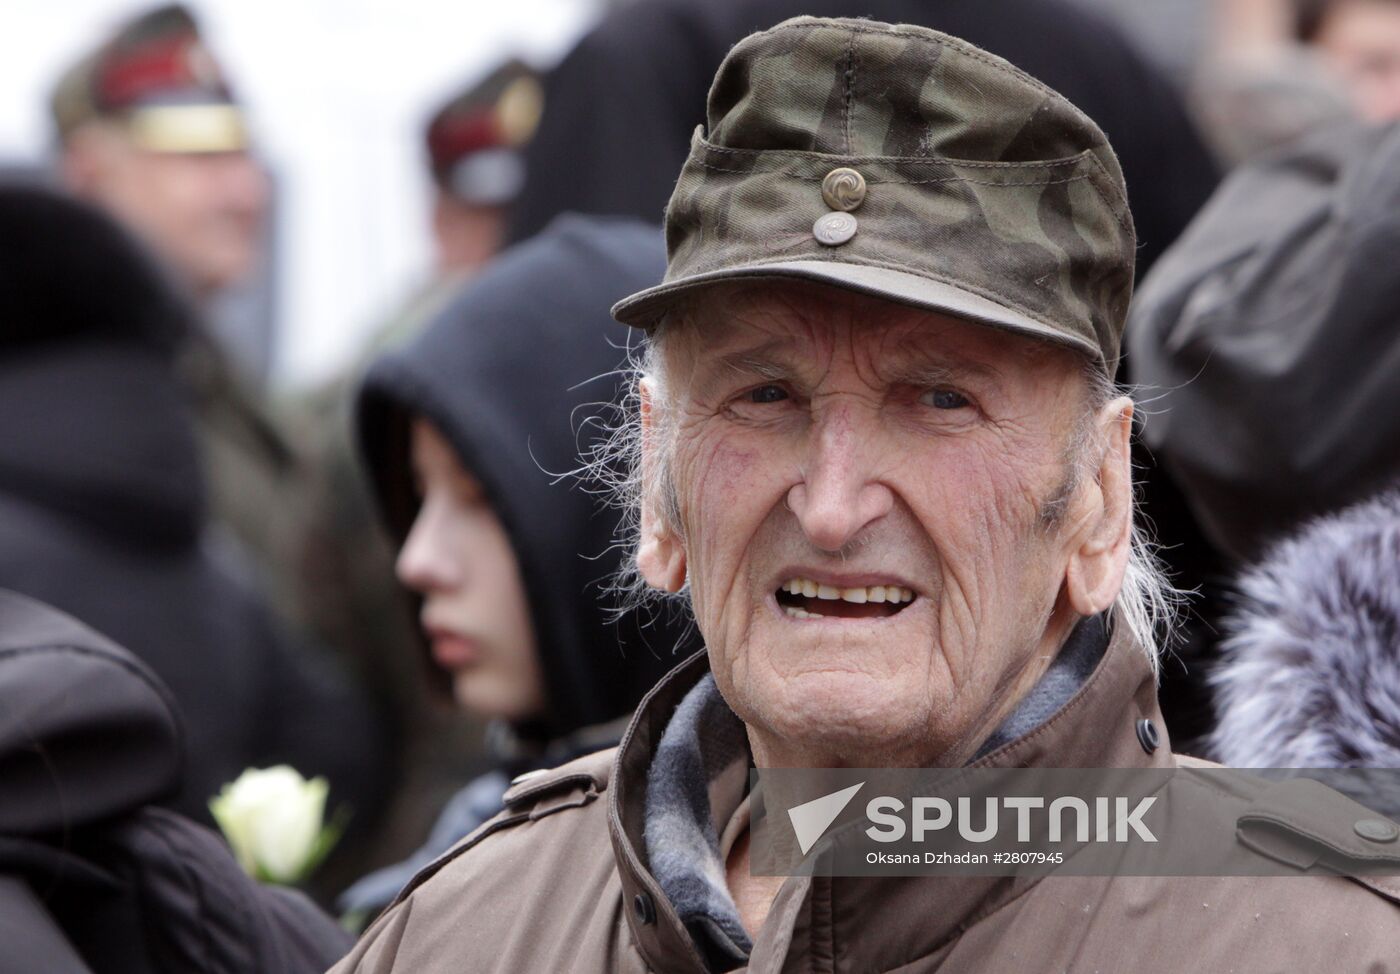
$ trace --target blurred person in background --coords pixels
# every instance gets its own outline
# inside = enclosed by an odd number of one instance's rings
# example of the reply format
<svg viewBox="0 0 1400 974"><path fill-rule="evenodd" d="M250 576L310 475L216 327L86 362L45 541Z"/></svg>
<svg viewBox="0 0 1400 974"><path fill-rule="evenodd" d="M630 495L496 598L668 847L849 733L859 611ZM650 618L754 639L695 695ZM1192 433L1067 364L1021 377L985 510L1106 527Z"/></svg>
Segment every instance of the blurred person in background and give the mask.
<svg viewBox="0 0 1400 974"><path fill-rule="evenodd" d="M1215 7L1211 47L1192 96L1198 113L1219 154L1232 165L1286 145L1322 127L1355 119L1376 125L1400 118L1400 3L1395 0L1222 0Z"/></svg>
<svg viewBox="0 0 1400 974"><path fill-rule="evenodd" d="M223 546L211 542L206 493L186 391L176 372L175 359L195 315L126 232L103 213L48 189L0 188L0 441L0 585L43 600L131 648L169 687L185 719L188 768L172 807L198 821L211 822L208 799L246 768L284 762L331 779L335 797L367 820L377 805L384 757L368 705L337 668L288 636Z"/></svg>
<svg viewBox="0 0 1400 974"><path fill-rule="evenodd" d="M633 614L615 619L619 601L602 587L618 569L622 554L613 544L620 518L599 510L598 483L559 483L554 475L579 466L579 451L595 443L615 398L622 353L607 337L608 308L615 298L658 277L666 261L657 229L628 221L566 217L483 272L416 339L382 356L370 368L357 399L359 443L379 504L399 547L396 572L419 605L423 632L419 653L442 697L492 723L493 770L471 782L448 803L425 846L405 861L362 880L341 898L344 909L371 919L423 867L497 812L512 778L616 743L634 706L677 658L680 631L659 618L647 626Z"/></svg>
<svg viewBox="0 0 1400 974"><path fill-rule="evenodd" d="M454 93L428 117L423 133L423 149L431 186L431 227L434 265L425 280L373 335L369 344L370 354L414 334L450 301L463 284L489 263L505 245L511 217L525 183L525 153L538 125L544 100L541 74L518 58L512 56Z"/></svg>
<svg viewBox="0 0 1400 974"><path fill-rule="evenodd" d="M62 180L73 192L108 209L153 248L201 302L243 281L254 271L269 200L268 179L252 153L247 119L190 13L181 6L166 6L135 18L64 74L53 93L52 112L60 147L59 166Z"/></svg>
<svg viewBox="0 0 1400 974"><path fill-rule="evenodd" d="M358 359L342 374L291 400L285 412L307 463L309 499L296 570L297 603L322 638L346 652L373 687L390 726L398 774L387 819L358 874L341 876L342 886L371 867L396 862L417 848L440 808L464 780L484 770L481 723L468 714L431 706L414 651L420 640L408 601L394 578L394 547L377 513L352 437L352 409L357 386L370 359L413 338L452 301L467 281L493 258L502 243L507 214L524 181L521 153L539 117L541 90L537 73L513 56L451 94L424 122L422 149L432 188L433 267L424 279L375 331Z"/></svg>
<svg viewBox="0 0 1400 974"><path fill-rule="evenodd" d="M1312 47L1323 63L1340 82L1347 93L1357 115L1366 122L1379 123L1400 119L1400 3L1395 0L1295 0L1297 11L1295 29L1298 40Z"/></svg>
<svg viewBox="0 0 1400 974"><path fill-rule="evenodd" d="M537 129L544 101L541 74L517 57L511 57L459 89L433 111L424 124L422 149L431 186L432 266L425 278L373 333L363 356L349 372L357 379L367 359L379 351L414 335L455 296L460 287L490 262L505 245L512 213L519 203L525 180L525 153ZM342 376L313 396L342 403L348 399L347 380Z"/></svg>
<svg viewBox="0 0 1400 974"><path fill-rule="evenodd" d="M1181 650L1194 676L1179 686L1191 700L1180 708L1192 714L1191 733L1208 732L1212 723L1205 676L1219 654L1219 620L1228 604L1231 577L1307 520L1362 500L1400 478L1400 278L1394 271L1400 247L1400 125L1376 127L1353 123L1326 129L1238 168L1139 289L1132 306L1128 343L1141 393L1152 403L1142 432L1153 452L1179 483L1215 555L1217 571L1203 580L1202 624ZM1356 592L1333 608L1340 618L1355 611ZM1278 626L1311 625L1280 617Z"/></svg>
<svg viewBox="0 0 1400 974"><path fill-rule="evenodd" d="M434 186L433 231L439 273L470 273L480 269L503 246L511 207L525 183L523 151L536 130L542 109L543 92L539 73L518 59L511 59L452 98L434 114L427 127L426 140Z"/></svg>
<svg viewBox="0 0 1400 974"><path fill-rule="evenodd" d="M247 277L257 262L268 197L267 178L253 154L248 120L189 10L170 4L134 16L64 73L53 91L51 107L58 148L57 170L66 189L109 212L150 248L171 280L199 311L198 323L182 332L177 363L180 379L192 395L205 478L213 514L228 543L283 614L301 626L308 624L291 579L299 556L307 500L304 473L297 450L253 379L213 334L211 300Z"/></svg>

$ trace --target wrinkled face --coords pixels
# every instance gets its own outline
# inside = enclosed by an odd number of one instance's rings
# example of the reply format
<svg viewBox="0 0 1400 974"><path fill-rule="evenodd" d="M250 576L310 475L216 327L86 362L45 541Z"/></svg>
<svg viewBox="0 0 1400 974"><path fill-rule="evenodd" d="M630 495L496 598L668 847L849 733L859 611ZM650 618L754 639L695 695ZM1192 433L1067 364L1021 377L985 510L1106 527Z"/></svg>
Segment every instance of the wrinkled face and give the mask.
<svg viewBox="0 0 1400 974"><path fill-rule="evenodd" d="M1340 0L1326 15L1316 41L1319 52L1336 71L1348 88L1359 114L1369 122L1380 123L1400 118L1400 4L1392 0Z"/></svg>
<svg viewBox="0 0 1400 974"><path fill-rule="evenodd" d="M962 763L1042 672L1077 618L1061 595L1070 561L1089 531L1090 509L1073 501L1072 437L1086 409L1086 393L1077 357L1045 343L817 285L768 283L742 291L717 290L663 343L661 374L651 387L650 425L671 438L679 556L719 689L747 724L759 763L847 765Z"/></svg>
<svg viewBox="0 0 1400 974"><path fill-rule="evenodd" d="M435 662L452 674L456 702L480 716L518 722L537 717L545 708L546 696L525 589L511 541L477 479L462 467L452 446L431 423L417 417L411 427L411 460L422 504L397 560L396 571L403 584L424 596L421 621Z"/></svg>
<svg viewBox="0 0 1400 974"><path fill-rule="evenodd" d="M75 191L110 210L149 244L198 294L208 295L241 282L255 269L269 193L266 175L248 152L181 153L155 152L138 147L117 130L96 127L74 139L65 168Z"/></svg>

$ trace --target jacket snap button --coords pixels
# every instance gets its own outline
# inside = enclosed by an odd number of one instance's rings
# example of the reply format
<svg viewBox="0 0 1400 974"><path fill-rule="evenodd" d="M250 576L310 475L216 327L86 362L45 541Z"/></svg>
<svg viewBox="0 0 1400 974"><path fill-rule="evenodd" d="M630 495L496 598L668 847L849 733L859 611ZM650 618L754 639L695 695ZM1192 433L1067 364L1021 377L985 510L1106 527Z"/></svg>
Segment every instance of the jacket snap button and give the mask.
<svg viewBox="0 0 1400 974"><path fill-rule="evenodd" d="M1372 842L1383 843L1395 841L1400 835L1400 828L1393 823L1378 819L1361 819L1354 824L1354 831L1361 837Z"/></svg>
<svg viewBox="0 0 1400 974"><path fill-rule="evenodd" d="M1144 718L1137 721L1136 726L1136 733L1140 744L1147 754L1152 754L1160 745L1160 737L1154 723L1149 719Z"/></svg>
<svg viewBox="0 0 1400 974"><path fill-rule="evenodd" d="M654 905L650 896L646 893L638 893L634 898L633 904L635 913L639 921L644 925L650 925L655 923L656 917Z"/></svg>

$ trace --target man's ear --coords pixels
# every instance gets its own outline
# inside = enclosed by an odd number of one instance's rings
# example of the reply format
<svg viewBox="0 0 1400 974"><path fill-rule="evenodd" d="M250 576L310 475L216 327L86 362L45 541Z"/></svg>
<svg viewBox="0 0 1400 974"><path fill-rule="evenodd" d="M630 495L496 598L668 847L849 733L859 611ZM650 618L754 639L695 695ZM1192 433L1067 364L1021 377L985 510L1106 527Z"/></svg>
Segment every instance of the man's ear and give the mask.
<svg viewBox="0 0 1400 974"><path fill-rule="evenodd" d="M1121 588L1131 547L1132 523L1131 437L1133 413L1132 400L1119 396L1102 408L1095 419L1097 441L1101 446L1101 453L1096 450L1097 466L1091 471L1094 481L1083 483L1085 509L1076 534L1076 548L1071 552L1066 574L1066 593L1073 609L1081 616L1094 616L1112 606Z"/></svg>
<svg viewBox="0 0 1400 974"><path fill-rule="evenodd" d="M686 581L686 557L684 547L659 508L661 486L654 409L654 386L644 377L639 383L641 435L641 459L642 493L639 543L636 557L639 572L648 585L667 592L680 592Z"/></svg>

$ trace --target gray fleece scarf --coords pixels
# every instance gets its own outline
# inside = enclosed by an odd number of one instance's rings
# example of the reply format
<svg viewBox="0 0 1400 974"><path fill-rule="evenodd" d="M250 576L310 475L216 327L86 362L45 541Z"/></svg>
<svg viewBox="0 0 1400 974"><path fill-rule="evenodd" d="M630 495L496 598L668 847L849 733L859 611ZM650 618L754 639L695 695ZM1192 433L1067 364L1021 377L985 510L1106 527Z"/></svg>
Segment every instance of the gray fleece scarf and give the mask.
<svg viewBox="0 0 1400 974"><path fill-rule="evenodd" d="M741 767L745 774L751 762L744 725L723 700L709 672L685 696L664 730L648 773L644 836L651 872L712 970L721 973L744 965L753 945L741 922L727 884L716 812L726 816L737 809L714 806L720 780ZM976 753L974 761L1041 726L1079 690L1102 659L1110 639L1102 616L1081 620L1042 678Z"/></svg>

